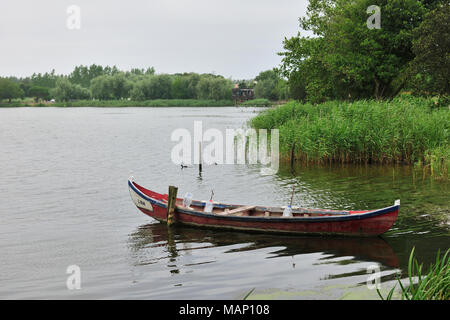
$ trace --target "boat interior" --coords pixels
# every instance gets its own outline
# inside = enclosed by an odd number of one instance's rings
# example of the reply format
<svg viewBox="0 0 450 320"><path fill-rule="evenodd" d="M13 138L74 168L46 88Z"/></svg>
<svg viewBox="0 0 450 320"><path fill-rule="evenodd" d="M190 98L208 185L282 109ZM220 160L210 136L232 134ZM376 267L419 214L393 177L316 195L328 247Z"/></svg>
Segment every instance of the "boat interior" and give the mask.
<svg viewBox="0 0 450 320"><path fill-rule="evenodd" d="M239 216L262 217L283 217L283 213L286 207L275 207L253 206L230 205L219 203L213 203L213 208L210 213L223 216ZM341 216L353 214L359 214L368 212L368 210L362 211L347 211L316 209L310 209L293 206L291 212L287 217L295 217L302 218L326 216ZM181 209L190 210L197 212L204 212L206 203L208 201L200 201L192 200L190 207L183 206L183 199L177 197L176 206ZM167 203L168 199L168 194L160 194L147 189L134 182L132 183L142 192L148 196L160 201Z"/></svg>
<svg viewBox="0 0 450 320"><path fill-rule="evenodd" d="M211 213L214 214L224 216L242 216L265 217L283 217L283 213L286 207L275 207L253 206L227 205L214 203L214 205ZM332 210L310 209L303 208L292 206L291 214L287 217L303 217L301 218L324 216L340 216L368 212L366 211L344 211ZM199 212L204 212L206 201L192 201L192 203L189 207L183 206L183 199L177 199L176 206L181 209Z"/></svg>

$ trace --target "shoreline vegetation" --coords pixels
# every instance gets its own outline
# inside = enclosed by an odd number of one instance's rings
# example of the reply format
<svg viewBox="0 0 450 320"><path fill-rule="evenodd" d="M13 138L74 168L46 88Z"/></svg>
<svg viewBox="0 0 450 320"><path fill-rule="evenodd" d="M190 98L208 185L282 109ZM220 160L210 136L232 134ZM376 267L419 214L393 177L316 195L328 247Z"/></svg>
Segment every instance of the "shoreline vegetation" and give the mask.
<svg viewBox="0 0 450 320"><path fill-rule="evenodd" d="M82 100L68 101L46 102L41 102L37 103L31 102L19 102L21 101L0 104L0 107L119 107L117 108L126 107L212 107L233 106L234 102L231 100L217 100L185 99L155 99L153 100L145 100L141 101L133 100Z"/></svg>
<svg viewBox="0 0 450 320"><path fill-rule="evenodd" d="M74 106L113 107L143 106L150 107L161 106L231 106L235 105L248 106L271 106L274 101L285 101L290 98L288 93L287 80L281 77L280 73L275 70L263 71L253 79L247 80L235 80L214 74L183 73L169 74L155 74L154 68L142 69L132 69L128 71L122 71L114 67L94 65L88 66L78 66L68 75L57 75L54 70L50 73L40 74L34 74L30 77L22 78L11 77L7 78L0 78L0 107L41 106L49 106L70 107ZM246 102L247 97L256 98Z"/></svg>
<svg viewBox="0 0 450 320"><path fill-rule="evenodd" d="M51 107L228 107L232 106L247 107L270 107L284 103L287 101L271 101L267 99L260 98L237 103L230 99L215 100L213 99L169 99L137 100L119 99L121 100L90 100L58 101L55 102L43 101L36 102L34 99L14 100L10 102L6 102L0 103L0 107Z"/></svg>
<svg viewBox="0 0 450 320"><path fill-rule="evenodd" d="M362 100L351 102L331 101L316 105L292 101L282 106L265 110L249 121L250 127L257 129L279 129L281 159L294 156L295 161L307 164L347 163L364 164L406 164L430 173L434 179L449 180L450 158L450 113L448 108L436 107L433 99L402 95L390 101Z"/></svg>

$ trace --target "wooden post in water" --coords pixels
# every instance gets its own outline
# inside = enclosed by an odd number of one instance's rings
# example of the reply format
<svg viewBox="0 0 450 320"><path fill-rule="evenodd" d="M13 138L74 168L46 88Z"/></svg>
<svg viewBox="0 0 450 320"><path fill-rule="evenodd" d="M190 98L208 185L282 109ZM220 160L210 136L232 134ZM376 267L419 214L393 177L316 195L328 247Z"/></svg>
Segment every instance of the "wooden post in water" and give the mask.
<svg viewBox="0 0 450 320"><path fill-rule="evenodd" d="M295 192L295 184L294 184L292 189L292 193L290 202L290 206L292 207L293 199Z"/></svg>
<svg viewBox="0 0 450 320"><path fill-rule="evenodd" d="M291 149L290 158L290 165L291 169L293 168L295 159L295 141L292 145Z"/></svg>
<svg viewBox="0 0 450 320"><path fill-rule="evenodd" d="M167 222L168 226L171 226L175 221L175 207L177 195L178 188L174 186L169 186L168 200L167 215Z"/></svg>
<svg viewBox="0 0 450 320"><path fill-rule="evenodd" d="M202 169L202 144L203 143L199 142L199 174L201 177Z"/></svg>

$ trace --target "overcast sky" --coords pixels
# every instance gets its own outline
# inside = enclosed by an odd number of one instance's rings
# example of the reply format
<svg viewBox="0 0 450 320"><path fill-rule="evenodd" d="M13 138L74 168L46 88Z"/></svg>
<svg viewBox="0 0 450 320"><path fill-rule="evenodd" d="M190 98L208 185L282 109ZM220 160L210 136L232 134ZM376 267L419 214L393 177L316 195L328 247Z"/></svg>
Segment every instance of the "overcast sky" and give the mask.
<svg viewBox="0 0 450 320"><path fill-rule="evenodd" d="M55 69L58 74L69 74L76 65L84 64L117 65L119 69L155 67L157 73L195 72L202 73L212 72L236 79L251 79L261 71L277 66L281 60L277 53L281 51L283 39L297 34L299 30L298 18L306 13L307 0L70 0L2 0L0 4L0 76L27 76L35 72L46 72ZM68 29L67 20L74 16L66 11L71 4L80 7L80 29Z"/></svg>

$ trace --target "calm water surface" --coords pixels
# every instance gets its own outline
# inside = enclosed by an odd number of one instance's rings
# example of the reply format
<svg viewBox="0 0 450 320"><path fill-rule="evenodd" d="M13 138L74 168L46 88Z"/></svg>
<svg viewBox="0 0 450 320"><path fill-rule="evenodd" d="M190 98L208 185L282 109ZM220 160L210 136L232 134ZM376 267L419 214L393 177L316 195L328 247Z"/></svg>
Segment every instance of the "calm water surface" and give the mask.
<svg viewBox="0 0 450 320"><path fill-rule="evenodd" d="M15 108L0 110L0 298L17 299L240 299L254 287L252 298L301 299L377 298L376 292L367 288L367 267L379 265L383 290L391 289L397 271L405 274L410 250L415 246L418 258L425 263L432 262L438 249L444 250L449 247L450 215L449 184L425 179L405 167L353 166L315 167L297 167L294 173L283 166L276 176L261 176L258 166L241 165L205 166L201 180L195 168L181 169L170 161L171 148L176 144L170 140L172 130L184 127L192 132L194 120L203 120L203 129L214 128L222 130L241 127L258 109L222 108ZM300 237L241 233L176 227L171 230L139 212L132 203L127 188L127 179L132 174L138 183L164 193L169 184L177 185L181 195L189 191L198 199L207 199L212 188L217 201L251 204L284 205L289 201L292 185L296 184L295 204L300 206L335 209L370 209L388 206L400 197L402 205L399 217L393 228L385 236L370 239L331 237ZM81 290L68 290L66 269L71 265L78 265L81 270Z"/></svg>

